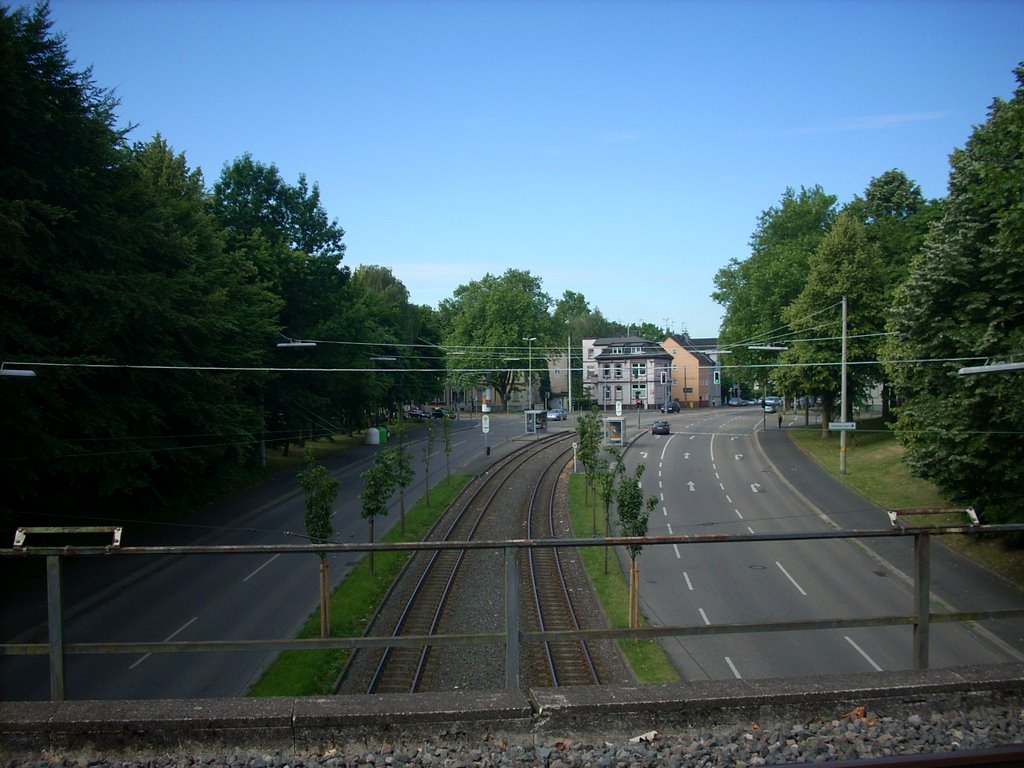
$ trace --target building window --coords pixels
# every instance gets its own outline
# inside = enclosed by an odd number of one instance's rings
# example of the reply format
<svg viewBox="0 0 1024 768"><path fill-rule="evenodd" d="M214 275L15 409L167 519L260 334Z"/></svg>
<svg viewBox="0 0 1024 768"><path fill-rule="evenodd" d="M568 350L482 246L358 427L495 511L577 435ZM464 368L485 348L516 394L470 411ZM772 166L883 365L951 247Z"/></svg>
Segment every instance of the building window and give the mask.
<svg viewBox="0 0 1024 768"><path fill-rule="evenodd" d="M622 379L622 363L614 363L614 379Z"/></svg>
<svg viewBox="0 0 1024 768"><path fill-rule="evenodd" d="M647 400L647 387L646 383L634 383L632 386L633 399L634 401L638 400L645 401Z"/></svg>
<svg viewBox="0 0 1024 768"><path fill-rule="evenodd" d="M587 355L588 359L593 359L595 350L592 347L587 349Z"/></svg>
<svg viewBox="0 0 1024 768"><path fill-rule="evenodd" d="M632 378L637 379L647 378L647 365L643 362L636 362L632 364Z"/></svg>
<svg viewBox="0 0 1024 768"><path fill-rule="evenodd" d="M623 353L623 347L619 346L620 347L612 347L611 350L611 354L614 355L622 355Z"/></svg>
<svg viewBox="0 0 1024 768"><path fill-rule="evenodd" d="M630 353L633 354L643 354L643 347L641 346L635 346L631 348Z"/></svg>

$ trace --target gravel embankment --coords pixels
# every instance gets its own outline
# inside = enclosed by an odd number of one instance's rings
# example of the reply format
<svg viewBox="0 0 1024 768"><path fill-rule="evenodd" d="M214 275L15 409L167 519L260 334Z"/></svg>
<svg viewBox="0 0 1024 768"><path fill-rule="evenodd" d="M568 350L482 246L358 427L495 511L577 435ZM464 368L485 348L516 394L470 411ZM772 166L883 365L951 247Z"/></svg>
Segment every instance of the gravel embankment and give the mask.
<svg viewBox="0 0 1024 768"><path fill-rule="evenodd" d="M996 706L895 718L855 712L839 719L804 722L778 722L703 729L592 743L563 738L524 746L492 738L478 743L447 742L441 739L367 751L342 747L317 754L262 753L257 750L215 755L171 754L114 760L100 755L42 755L6 759L0 764L6 768L159 768L175 766L210 766L216 768L296 768L322 766L331 768L401 766L412 768L452 768L474 766L548 766L552 768L650 766L710 768L716 766L743 768L753 766L824 762L927 753L986 749L1011 744L1024 744L1024 713L1018 708Z"/></svg>

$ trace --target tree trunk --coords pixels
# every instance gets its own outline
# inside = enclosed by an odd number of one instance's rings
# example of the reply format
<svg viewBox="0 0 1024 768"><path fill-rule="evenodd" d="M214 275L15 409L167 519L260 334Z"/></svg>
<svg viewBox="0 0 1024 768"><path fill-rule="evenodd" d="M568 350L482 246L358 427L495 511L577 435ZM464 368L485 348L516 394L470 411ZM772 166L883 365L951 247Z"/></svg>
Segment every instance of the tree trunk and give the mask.
<svg viewBox="0 0 1024 768"><path fill-rule="evenodd" d="M321 559L319 570L320 612L321 638L326 638L330 636L329 572L329 564L325 559Z"/></svg>
<svg viewBox="0 0 1024 768"><path fill-rule="evenodd" d="M405 534L405 514L404 491L404 486L400 486L400 530L403 535Z"/></svg>
<svg viewBox="0 0 1024 768"><path fill-rule="evenodd" d="M632 630L639 626L639 570L637 561L634 558L631 562L630 583L629 618L629 626Z"/></svg>
<svg viewBox="0 0 1024 768"><path fill-rule="evenodd" d="M822 424L821 439L827 439L830 435L830 431L828 425L831 419L832 409L834 399L831 393L823 393L821 396L821 416Z"/></svg>

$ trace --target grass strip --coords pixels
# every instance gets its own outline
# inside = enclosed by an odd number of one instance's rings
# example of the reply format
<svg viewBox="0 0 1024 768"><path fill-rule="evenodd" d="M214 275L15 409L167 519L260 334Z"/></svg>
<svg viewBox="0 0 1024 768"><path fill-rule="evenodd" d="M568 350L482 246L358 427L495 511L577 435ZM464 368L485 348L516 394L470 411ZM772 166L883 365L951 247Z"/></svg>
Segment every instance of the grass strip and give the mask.
<svg viewBox="0 0 1024 768"><path fill-rule="evenodd" d="M335 637L357 637L362 635L394 580L412 553L404 552L377 552L374 556L374 573L370 572L369 559L365 554L332 592L330 613L331 635ZM338 650L284 651L270 665L249 691L249 696L304 696L329 695L351 651L347 649ZM431 488L429 505L423 497L406 511L404 534L397 524L379 540L386 542L421 541L455 496L472 480L473 475L452 475L450 483L446 480ZM318 607L298 632L299 639L320 637L320 619ZM309 566L309 578L315 581L318 577L317 565L311 558Z"/></svg>
<svg viewBox="0 0 1024 768"><path fill-rule="evenodd" d="M581 558L611 628L628 628L629 587L615 552L605 547L588 547L580 549ZM680 679L678 672L658 641L653 639L624 639L617 642L638 681L642 683L655 683L674 682ZM573 536L584 538L604 534L603 527L604 516L603 503L598 501L598 524L603 528L595 534L592 492L589 504L585 498L586 475L582 474L570 474L568 497Z"/></svg>

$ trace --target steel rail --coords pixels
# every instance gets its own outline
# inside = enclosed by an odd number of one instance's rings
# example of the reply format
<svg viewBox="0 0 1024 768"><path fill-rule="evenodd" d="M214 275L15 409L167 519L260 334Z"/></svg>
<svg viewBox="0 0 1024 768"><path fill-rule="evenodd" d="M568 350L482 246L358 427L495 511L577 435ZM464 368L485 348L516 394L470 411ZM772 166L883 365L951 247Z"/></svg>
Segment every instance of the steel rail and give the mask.
<svg viewBox="0 0 1024 768"><path fill-rule="evenodd" d="M556 549L529 549L528 554L529 575L537 623L542 632L557 628L559 618L573 630L581 629L563 565L561 552ZM571 452L565 450L546 468L541 482L536 485L530 501L527 524L528 538L535 539L544 536L557 539L556 498L559 487L558 480ZM576 652L563 647L568 643L561 641L557 650L554 641L543 641L544 655L552 684L557 687L574 674L593 685L600 682L589 648L584 641L570 641ZM537 499L543 487L548 491L543 510ZM540 569L545 568L545 575L553 572L553 579L541 578ZM557 610L565 613L562 617L553 615ZM546 522L546 531L537 522ZM584 680L572 680L577 685Z"/></svg>
<svg viewBox="0 0 1024 768"><path fill-rule="evenodd" d="M443 611L449 600L458 574L466 555L467 548L452 550L435 550L427 561L390 634L396 636L406 633L416 619L418 633L431 636L437 633ZM536 454L553 444L568 438L564 435L553 435L527 444L499 462L468 495L464 497L457 508L442 518L450 520L441 537L441 541L450 541L459 534L466 541L471 541L508 478L513 475ZM368 685L367 693L379 692L388 673L408 679L408 692L414 692L421 686L430 652L430 645L422 645L408 675L388 671L395 663L399 653L390 646L384 650ZM403 570L403 575L414 566L411 559ZM474 518L470 514L476 505L478 510Z"/></svg>

